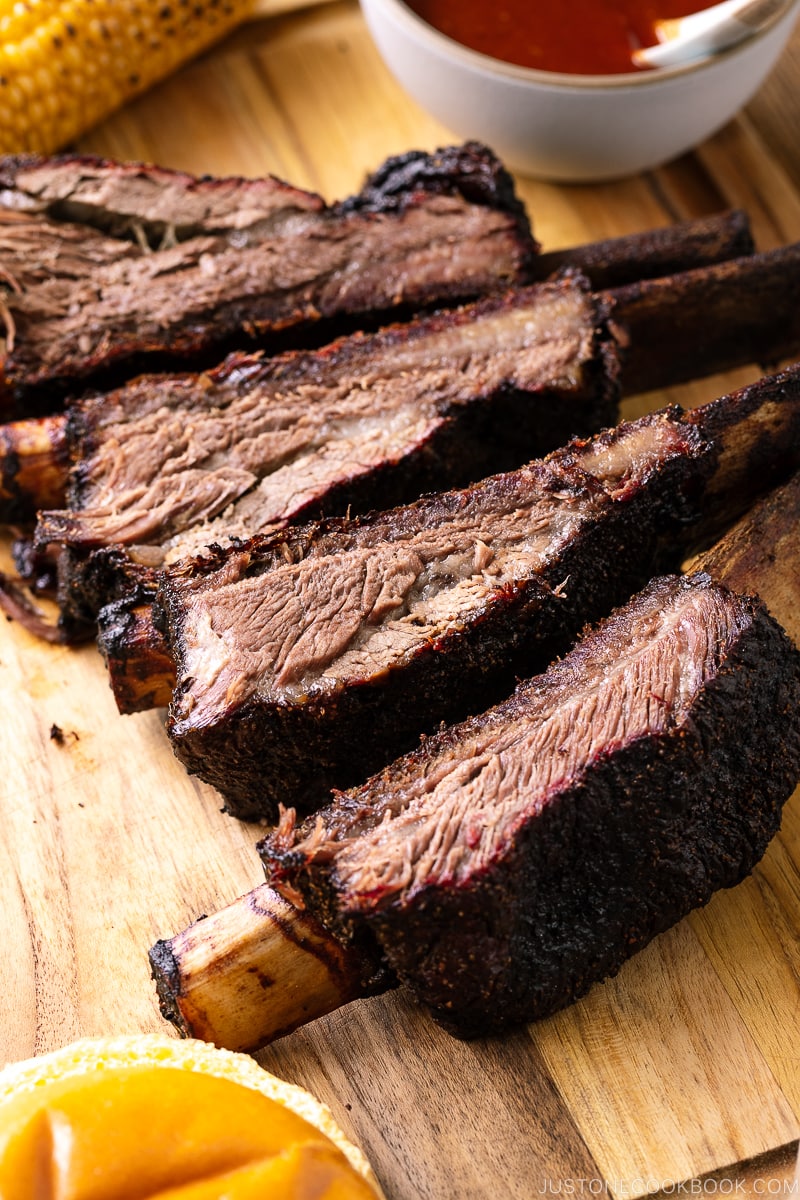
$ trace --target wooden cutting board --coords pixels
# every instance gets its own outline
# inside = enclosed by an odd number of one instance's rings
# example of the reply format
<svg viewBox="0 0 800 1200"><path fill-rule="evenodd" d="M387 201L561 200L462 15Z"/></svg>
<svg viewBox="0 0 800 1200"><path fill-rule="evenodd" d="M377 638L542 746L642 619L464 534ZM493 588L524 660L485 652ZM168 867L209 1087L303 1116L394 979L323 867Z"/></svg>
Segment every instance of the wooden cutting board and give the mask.
<svg viewBox="0 0 800 1200"><path fill-rule="evenodd" d="M507 1038L466 1044L448 1038L401 993L356 1003L260 1054L263 1065L314 1090L368 1152L390 1200L610 1195L625 1200L690 1180L678 1194L786 1194L800 1118L800 793L787 807L783 830L752 877L656 941L609 982L567 1011ZM146 962L146 948L262 881L253 845L261 832L221 815L218 795L186 775L170 753L159 713L118 717L95 649L42 646L13 622L0 627L0 893L3 905L2 1058L19 1059L86 1035L162 1030ZM354 3L336 3L250 26L86 137L81 148L124 158L148 159L199 173L274 174L333 199L357 189L365 173L391 153L455 140L400 92L377 58ZM748 209L760 248L800 239L800 39L795 40L772 79L746 113L694 154L653 173L623 183L569 187L519 180L538 237L547 249L646 228L733 205ZM629 416L674 399L693 405L757 376L754 367L626 404Z"/></svg>

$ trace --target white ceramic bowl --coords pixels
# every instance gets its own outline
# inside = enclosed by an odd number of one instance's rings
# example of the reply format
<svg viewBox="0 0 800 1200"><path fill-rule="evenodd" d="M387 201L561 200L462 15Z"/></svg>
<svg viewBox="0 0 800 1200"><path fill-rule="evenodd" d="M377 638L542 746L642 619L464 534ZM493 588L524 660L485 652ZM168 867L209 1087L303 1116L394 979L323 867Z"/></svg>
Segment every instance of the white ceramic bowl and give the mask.
<svg viewBox="0 0 800 1200"><path fill-rule="evenodd" d="M364 16L381 55L397 79L419 103L456 133L488 143L511 168L541 178L563 181L584 181L619 178L656 166L690 149L725 124L754 94L778 58L791 33L799 12L795 3L752 38L708 60L682 66L625 75L583 76L516 67L464 47L423 22L402 0L360 0Z"/></svg>

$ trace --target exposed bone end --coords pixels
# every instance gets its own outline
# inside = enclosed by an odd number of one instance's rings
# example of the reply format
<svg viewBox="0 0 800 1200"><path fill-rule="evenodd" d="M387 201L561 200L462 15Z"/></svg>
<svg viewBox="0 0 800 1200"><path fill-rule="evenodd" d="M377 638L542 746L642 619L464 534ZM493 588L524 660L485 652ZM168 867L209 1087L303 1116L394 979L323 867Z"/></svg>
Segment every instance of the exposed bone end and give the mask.
<svg viewBox="0 0 800 1200"><path fill-rule="evenodd" d="M105 660L109 675L109 681L120 712L130 714L166 706L170 703L175 685L175 663L166 639L153 623L151 605L147 603L132 607L125 600L107 606L103 609L99 623L98 646Z"/></svg>
<svg viewBox="0 0 800 1200"><path fill-rule="evenodd" d="M660 279L638 281L608 292L615 302L614 318L626 327L631 341L623 372L624 393L630 395L671 386L698 377L698 363L702 363L702 372L707 375L751 363L773 364L797 354L800 336L800 244L796 244Z"/></svg>
<svg viewBox="0 0 800 1200"><path fill-rule="evenodd" d="M716 466L708 484L704 517L694 528L694 547L710 546L751 506L770 484L785 480L800 467L800 366L793 364L783 371L770 375L690 412L687 417L716 448ZM726 537L717 549L715 559L720 566L726 561L728 541ZM761 590L754 584L750 587L733 585L735 590ZM719 580L724 576L710 571Z"/></svg>
<svg viewBox="0 0 800 1200"><path fill-rule="evenodd" d="M367 953L341 944L315 919L304 913L264 884L210 917L200 919L174 938L157 942L149 955L162 1015L184 1035L204 1039L226 1049L251 1052L358 997L383 991L392 982Z"/></svg>
<svg viewBox="0 0 800 1200"><path fill-rule="evenodd" d="M532 269L535 279L544 279L568 268L578 268L589 278L594 290L619 287L646 278L657 278L753 254L754 246L748 216L740 209L692 219L647 231L540 254L534 261Z"/></svg>
<svg viewBox="0 0 800 1200"><path fill-rule="evenodd" d="M786 484L766 496L717 543L689 565L692 570L704 570L738 593L758 593L770 612L800 648L800 472Z"/></svg>
<svg viewBox="0 0 800 1200"><path fill-rule="evenodd" d="M69 451L66 433L66 421L63 414L15 422L0 426L0 520L29 520L39 508L60 507L65 503L65 492L69 461Z"/></svg>

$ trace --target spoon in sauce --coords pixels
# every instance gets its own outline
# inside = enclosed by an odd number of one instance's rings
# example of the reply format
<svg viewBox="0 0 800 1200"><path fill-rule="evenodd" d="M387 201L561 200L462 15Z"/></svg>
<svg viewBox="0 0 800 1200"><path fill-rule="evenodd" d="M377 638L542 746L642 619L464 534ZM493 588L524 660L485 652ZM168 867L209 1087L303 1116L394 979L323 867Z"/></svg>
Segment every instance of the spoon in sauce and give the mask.
<svg viewBox="0 0 800 1200"><path fill-rule="evenodd" d="M661 67L679 65L695 59L709 57L755 34L776 16L791 7L797 0L723 0L723 2L689 16L671 19L656 20L654 28L660 44L635 50L632 57L638 67Z"/></svg>

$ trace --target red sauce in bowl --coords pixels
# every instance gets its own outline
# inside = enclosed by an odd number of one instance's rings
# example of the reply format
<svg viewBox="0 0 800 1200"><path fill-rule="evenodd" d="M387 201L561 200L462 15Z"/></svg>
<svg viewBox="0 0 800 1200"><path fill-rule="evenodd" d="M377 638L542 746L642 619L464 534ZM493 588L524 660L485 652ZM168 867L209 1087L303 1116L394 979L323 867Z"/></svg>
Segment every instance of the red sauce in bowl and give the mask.
<svg viewBox="0 0 800 1200"><path fill-rule="evenodd" d="M508 63L550 71L579 74L616 74L639 71L631 58L632 50L657 43L653 23L658 19L682 17L709 7L715 0L704 3L693 0L550 0L538 3L530 0L406 0L410 8L436 29L465 46Z"/></svg>

